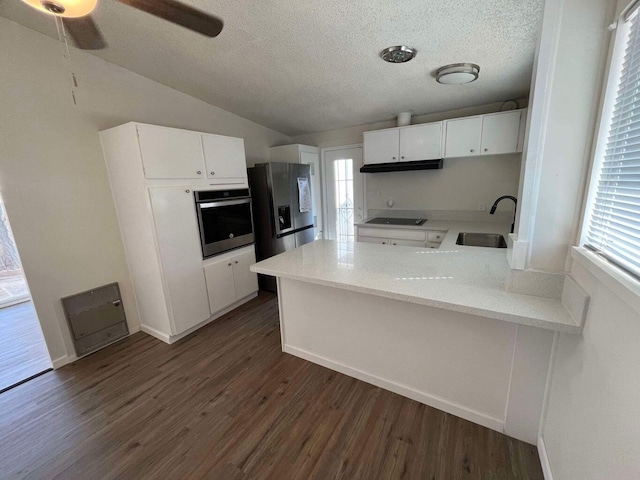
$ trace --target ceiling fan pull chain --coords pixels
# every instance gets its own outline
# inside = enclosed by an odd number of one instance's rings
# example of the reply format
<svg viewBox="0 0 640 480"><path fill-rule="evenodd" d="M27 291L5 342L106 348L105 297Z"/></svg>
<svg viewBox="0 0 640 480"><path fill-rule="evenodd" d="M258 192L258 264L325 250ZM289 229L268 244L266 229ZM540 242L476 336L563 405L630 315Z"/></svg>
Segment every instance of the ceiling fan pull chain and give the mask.
<svg viewBox="0 0 640 480"><path fill-rule="evenodd" d="M55 15L56 26L58 31L59 40L63 45L63 55L67 60L69 72L71 76L71 94L73 101L74 105L77 105L75 90L78 86L77 80L72 66L70 52L67 37L66 31L61 16Z"/></svg>

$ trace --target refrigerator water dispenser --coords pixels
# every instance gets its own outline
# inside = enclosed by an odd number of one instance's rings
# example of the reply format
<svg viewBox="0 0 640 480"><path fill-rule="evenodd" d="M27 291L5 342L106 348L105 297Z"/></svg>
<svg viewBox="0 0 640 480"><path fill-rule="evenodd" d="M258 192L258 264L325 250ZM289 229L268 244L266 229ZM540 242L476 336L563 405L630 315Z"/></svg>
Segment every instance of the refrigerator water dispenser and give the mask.
<svg viewBox="0 0 640 480"><path fill-rule="evenodd" d="M281 231L286 229L290 229L292 227L291 218L291 210L289 205L284 205L282 206L278 206L278 212L279 228Z"/></svg>

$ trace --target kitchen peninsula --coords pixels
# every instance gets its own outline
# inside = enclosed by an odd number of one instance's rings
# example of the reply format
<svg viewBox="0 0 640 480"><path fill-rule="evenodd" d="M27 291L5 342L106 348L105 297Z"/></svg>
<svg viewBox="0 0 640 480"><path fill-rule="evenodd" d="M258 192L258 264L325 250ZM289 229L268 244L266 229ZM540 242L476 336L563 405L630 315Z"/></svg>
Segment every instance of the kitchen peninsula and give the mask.
<svg viewBox="0 0 640 480"><path fill-rule="evenodd" d="M497 225L439 222L437 229L448 231L439 249L359 243L343 243L321 240L261 262L251 267L254 272L277 277L282 343L284 351L515 437L535 444L552 345L556 332L580 333L582 320L569 314L560 298L546 298L507 292L504 287L510 271L503 250L455 245L455 239L460 231L495 231Z"/></svg>

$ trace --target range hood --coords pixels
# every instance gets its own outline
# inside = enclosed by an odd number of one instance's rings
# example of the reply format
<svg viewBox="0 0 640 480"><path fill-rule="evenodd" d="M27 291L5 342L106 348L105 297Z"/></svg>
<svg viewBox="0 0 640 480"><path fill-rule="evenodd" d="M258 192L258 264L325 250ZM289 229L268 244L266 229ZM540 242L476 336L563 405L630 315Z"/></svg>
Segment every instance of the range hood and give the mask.
<svg viewBox="0 0 640 480"><path fill-rule="evenodd" d="M393 172L417 170L443 169L443 159L434 159L432 160L425 160L405 162L398 162L375 164L367 164L360 168L360 172L365 173L372 173Z"/></svg>

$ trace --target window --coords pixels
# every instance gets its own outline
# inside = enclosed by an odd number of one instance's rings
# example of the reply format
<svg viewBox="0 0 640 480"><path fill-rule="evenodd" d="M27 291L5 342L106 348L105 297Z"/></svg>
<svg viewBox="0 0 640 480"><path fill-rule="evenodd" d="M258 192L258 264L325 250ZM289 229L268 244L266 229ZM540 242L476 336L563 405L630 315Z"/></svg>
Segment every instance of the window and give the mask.
<svg viewBox="0 0 640 480"><path fill-rule="evenodd" d="M335 197L336 221L336 239L342 242L351 242L355 241L353 189L353 163L352 159L342 159L334 161Z"/></svg>
<svg viewBox="0 0 640 480"><path fill-rule="evenodd" d="M600 126L601 131L596 150L588 203L584 234L584 245L640 279L640 18L637 8L620 18L618 25Z"/></svg>

